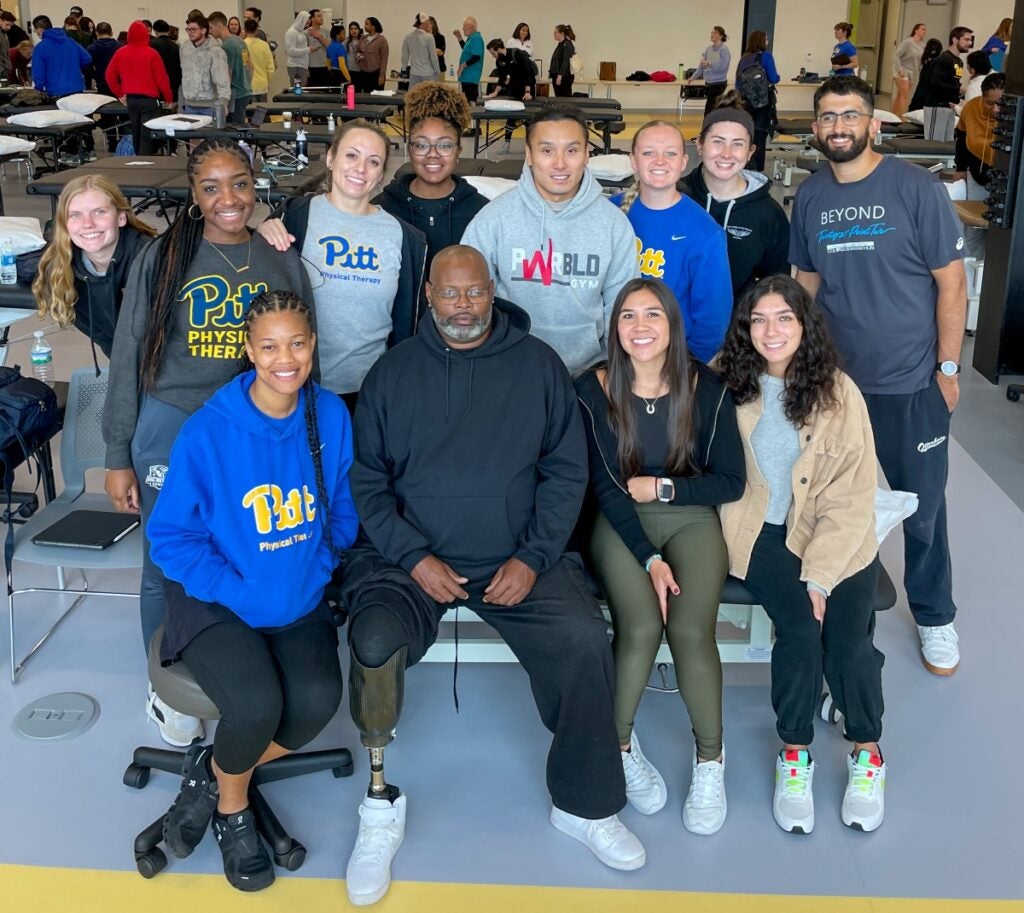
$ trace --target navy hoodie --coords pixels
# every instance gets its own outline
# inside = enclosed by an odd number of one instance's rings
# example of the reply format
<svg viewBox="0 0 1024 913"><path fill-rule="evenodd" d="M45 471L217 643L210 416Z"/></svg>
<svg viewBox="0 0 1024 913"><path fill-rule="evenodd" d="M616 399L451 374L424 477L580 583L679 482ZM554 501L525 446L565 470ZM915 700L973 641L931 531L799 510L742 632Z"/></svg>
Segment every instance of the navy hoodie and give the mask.
<svg viewBox="0 0 1024 913"><path fill-rule="evenodd" d="M529 318L523 310L504 300L494 299L492 333L477 349L450 349L430 318L421 321L417 335L385 353L368 373L361 390L355 417L356 452L352 470L352 489L364 530L375 547L388 561L409 573L422 558L433 554L475 584L487 582L504 562L513 556L542 574L560 559L577 519L588 481L586 441L572 382L562 362L549 346L529 334Z"/></svg>
<svg viewBox="0 0 1024 913"><path fill-rule="evenodd" d="M181 583L189 597L225 606L253 628L281 627L305 616L319 604L337 562L331 554L323 533L320 501L307 434L303 391L293 414L276 420L256 409L248 394L256 373L250 370L219 389L183 426L175 442L163 487L147 526L151 557L169 579ZM324 480L334 544L340 550L352 544L358 523L350 492L348 475L352 457L351 428L347 410L338 396L315 386Z"/></svg>

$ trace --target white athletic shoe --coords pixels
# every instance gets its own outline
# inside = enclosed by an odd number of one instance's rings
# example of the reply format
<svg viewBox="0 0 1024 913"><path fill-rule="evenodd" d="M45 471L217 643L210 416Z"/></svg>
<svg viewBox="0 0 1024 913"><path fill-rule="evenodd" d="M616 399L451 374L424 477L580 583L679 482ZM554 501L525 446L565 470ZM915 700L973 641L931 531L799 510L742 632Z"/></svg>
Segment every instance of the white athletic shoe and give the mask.
<svg viewBox="0 0 1024 913"><path fill-rule="evenodd" d="M587 819L575 816L553 806L550 817L551 823L556 829L586 845L601 862L612 868L620 870L634 870L644 866L646 859L645 850L638 838L621 823L616 815L600 819Z"/></svg>
<svg viewBox="0 0 1024 913"><path fill-rule="evenodd" d="M857 753L856 759L853 755L847 755L847 762L849 778L842 804L841 813L843 823L851 828L867 832L875 831L882 823L884 816L884 791L886 775L886 766L882 758L863 749Z"/></svg>
<svg viewBox="0 0 1024 913"><path fill-rule="evenodd" d="M931 672L937 675L948 676L953 674L958 667L960 660L958 645L958 635L952 623L944 625L927 627L918 625L917 629L920 636L922 656L925 667Z"/></svg>
<svg viewBox="0 0 1024 913"><path fill-rule="evenodd" d="M626 796L631 805L642 814L651 815L661 810L667 802L667 786L662 776L643 754L634 731L631 735L630 750L620 752L622 760L626 784Z"/></svg>
<svg viewBox="0 0 1024 913"><path fill-rule="evenodd" d="M500 155L512 155L511 145L509 142L505 142L499 150L498 153Z"/></svg>
<svg viewBox="0 0 1024 913"><path fill-rule="evenodd" d="M776 778L773 805L773 814L776 821L783 830L793 833L810 834L814 826L814 810L812 788L815 765L807 750L791 751L782 750L776 759Z"/></svg>
<svg viewBox="0 0 1024 913"><path fill-rule="evenodd" d="M694 755L690 788L683 809L682 817L684 826L690 832L700 835L711 835L720 830L726 820L727 804L724 777L725 751L723 746L721 761L710 761L698 762L696 751Z"/></svg>
<svg viewBox="0 0 1024 913"><path fill-rule="evenodd" d="M357 906L374 904L385 895L390 885L391 877L391 864L404 838L406 813L406 798L403 794L393 802L383 799L364 798L359 807L360 823L357 838L347 866L346 887L350 903Z"/></svg>
<svg viewBox="0 0 1024 913"><path fill-rule="evenodd" d="M197 740L203 740L205 733L202 721L195 717L181 713L173 709L157 696L151 685L149 685L146 706L147 716L156 723L162 739L171 746L187 748Z"/></svg>

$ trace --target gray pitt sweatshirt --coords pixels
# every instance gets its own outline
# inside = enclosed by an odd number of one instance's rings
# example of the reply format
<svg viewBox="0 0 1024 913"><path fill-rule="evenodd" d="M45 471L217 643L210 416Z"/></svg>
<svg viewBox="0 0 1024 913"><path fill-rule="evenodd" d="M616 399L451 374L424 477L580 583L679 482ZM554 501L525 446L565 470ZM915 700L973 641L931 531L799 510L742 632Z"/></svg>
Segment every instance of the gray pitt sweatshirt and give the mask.
<svg viewBox="0 0 1024 913"><path fill-rule="evenodd" d="M247 244L213 247L205 240L201 243L187 273L154 388L147 393L190 414L198 410L215 391L238 373L239 359L244 350L244 317L251 299L262 292L280 289L293 291L309 303L314 301L307 274L295 251L278 252L254 232L250 251ZM138 417L146 327L155 294L155 279L161 246L159 237L150 242L131 266L113 342L102 428L108 469L131 468L130 448ZM224 258L237 266L250 265L237 273Z"/></svg>
<svg viewBox="0 0 1024 913"><path fill-rule="evenodd" d="M639 275L635 234L625 214L603 197L599 183L587 169L576 197L557 210L538 194L529 165L525 165L517 186L493 200L476 215L463 236L462 243L478 249L487 260L498 296L514 302L530 314L532 334L553 346L573 375L605 357L608 322L617 293L628 280Z"/></svg>

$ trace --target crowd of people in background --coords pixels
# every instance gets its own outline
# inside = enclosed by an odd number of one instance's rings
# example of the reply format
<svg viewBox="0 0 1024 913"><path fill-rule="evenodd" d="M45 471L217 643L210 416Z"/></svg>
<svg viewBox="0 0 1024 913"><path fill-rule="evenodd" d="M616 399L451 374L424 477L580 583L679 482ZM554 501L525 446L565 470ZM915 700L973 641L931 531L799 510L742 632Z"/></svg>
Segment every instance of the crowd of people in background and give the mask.
<svg viewBox="0 0 1024 913"><path fill-rule="evenodd" d="M668 638L694 735L691 784L681 806L685 829L707 837L722 828L727 814L721 666L715 642L716 609L727 573L744 581L775 623L771 699L780 745L774 760L773 818L788 833L814 831L812 725L824 679L846 723L848 784L838 811L846 826L872 832L884 822L882 655L874 645L874 595L880 571L874 504L879 464L891 487L918 493L919 511L905 523L905 586L926 669L948 677L960 663L945 503L950 413L956 407L966 303L962 232L946 193L925 169L875 152L874 92L860 77L850 22L834 26L833 75L814 92L814 135L828 165L800 185L790 223L762 173L779 75L765 31L752 31L734 67L724 28L716 25L694 75L710 88L692 172L678 125L655 119L637 129L629 152L636 183L610 200L589 168L588 123L566 102L526 112L525 164L516 185L490 202L455 171L489 55L497 69L496 91L530 101L539 77L529 23L487 43L469 16L449 46L432 15L418 11L401 43L410 172L385 183L392 143L379 127L358 118L339 127L326 154L326 187L286 201L254 230L255 182L251 157L229 136L204 139L188 152L189 203L157 238L107 177L78 177L65 187L33 288L41 313L82 331L111 363L104 422L107 492L117 510L140 511L147 540L140 609L144 650L159 635L162 661L184 661L222 712L212 747L199 745L204 723L175 710L150 689L145 707L167 741L188 748L181 790L163 825L172 853L187 857L212 828L231 884L247 892L270 886L275 872L248 809L247 788L255 766L303 747L328 723L341 698L342 676L326 589L333 579L349 612L350 707L372 768L346 882L352 904L380 900L405 831L405 795L385 778L383 758L401 714L405 675L433 643L447 607L468 604L503 635L528 673L540 716L554 737L546 764L552 824L614 869L639 869L647 851L617 815L627 803L645 815L664 808L670 788L641 749L633 721L662 636ZM103 87L126 103L134 148L151 152L142 124L164 104L242 124L249 101L266 99L279 62L293 84L382 88L395 61L379 19L329 25L320 10L299 11L277 49L251 6L243 18L191 10L180 34L164 20L131 22L122 40L75 8L59 28L44 14L32 20L39 44L2 56L52 96ZM951 137L959 103L963 170L981 187L993 162L977 133L991 128L1009 24L966 60L973 77L962 101L961 56L973 48L972 30L958 26L934 55L919 23L897 50L893 73L901 105L918 83L929 135ZM547 75L555 96L571 97L578 68L574 28L559 23ZM616 636L611 645L577 552L583 552L608 601ZM890 227L857 245L864 213ZM0 34L16 39L14 17L1 13ZM222 457L224 424L232 428L231 460Z"/></svg>

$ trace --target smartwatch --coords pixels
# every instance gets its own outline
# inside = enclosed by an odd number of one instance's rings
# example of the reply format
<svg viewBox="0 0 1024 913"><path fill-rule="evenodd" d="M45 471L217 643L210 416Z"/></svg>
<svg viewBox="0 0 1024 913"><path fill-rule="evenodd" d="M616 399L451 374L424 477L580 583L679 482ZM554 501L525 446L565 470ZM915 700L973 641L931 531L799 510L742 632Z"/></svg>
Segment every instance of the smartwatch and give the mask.
<svg viewBox="0 0 1024 913"><path fill-rule="evenodd" d="M656 491L658 501L668 503L674 500L675 494L675 487L672 478L658 478L656 482Z"/></svg>
<svg viewBox="0 0 1024 913"><path fill-rule="evenodd" d="M961 372L961 365L951 360L945 360L937 364L935 370L948 377L953 377L957 375Z"/></svg>

